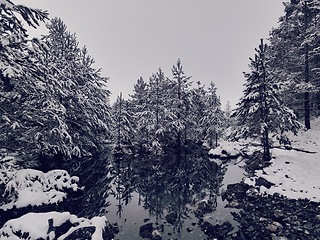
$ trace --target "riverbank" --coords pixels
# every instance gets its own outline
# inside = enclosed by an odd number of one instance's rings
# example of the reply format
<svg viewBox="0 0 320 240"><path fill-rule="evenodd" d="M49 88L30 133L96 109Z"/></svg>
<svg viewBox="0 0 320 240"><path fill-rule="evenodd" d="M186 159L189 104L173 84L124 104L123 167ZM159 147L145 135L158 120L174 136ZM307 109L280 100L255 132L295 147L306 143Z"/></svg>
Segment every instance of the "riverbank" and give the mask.
<svg viewBox="0 0 320 240"><path fill-rule="evenodd" d="M259 192L271 194L278 193L293 199L306 198L313 201L320 202L320 179L319 175L320 169L320 120L319 118L312 121L312 128L307 131L303 130L300 130L297 136L291 135L289 137L292 141L292 145L286 148L278 146L278 147L272 149L272 159L269 166L255 172L255 176L252 178L247 178L245 182L250 185L255 185L256 179L261 177L275 184L270 189L262 187Z"/></svg>
<svg viewBox="0 0 320 240"><path fill-rule="evenodd" d="M234 220L239 222L238 230L231 234L227 234L223 236L210 235L219 239L270 239L274 240L279 239L320 239L320 179L319 175L320 169L320 139L320 119L315 119L312 123L313 128L307 131L301 130L297 136L292 135L288 137L293 141L291 147L277 147L272 149L272 153L273 159L269 162L263 162L259 156L253 156L246 160L245 168L248 174L248 176L238 183L228 185L222 197L228 201L227 207L231 208L240 209L240 213L233 213Z"/></svg>
<svg viewBox="0 0 320 240"><path fill-rule="evenodd" d="M283 240L288 239L292 240L297 239L319 239L320 233L320 203L311 201L307 199L290 199L285 196L275 193L272 195L260 195L255 187L249 185L243 182L228 185L227 189L223 196L228 202L227 207L241 209L239 213L233 213L234 220L239 222L238 231L219 239L270 239L274 240L279 239Z"/></svg>

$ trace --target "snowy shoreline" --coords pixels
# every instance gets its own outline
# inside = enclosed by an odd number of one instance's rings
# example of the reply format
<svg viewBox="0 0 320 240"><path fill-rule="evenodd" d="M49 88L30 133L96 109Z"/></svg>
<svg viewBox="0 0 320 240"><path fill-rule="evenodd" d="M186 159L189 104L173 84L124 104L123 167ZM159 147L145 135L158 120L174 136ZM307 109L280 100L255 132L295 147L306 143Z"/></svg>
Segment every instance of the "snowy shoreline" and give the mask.
<svg viewBox="0 0 320 240"><path fill-rule="evenodd" d="M318 118L311 122L313 128L306 131L304 130L300 130L297 136L292 134L288 137L292 140L292 147L298 149L304 150L305 152L301 151L280 149L276 148L272 149L272 156L271 165L261 170L256 171L255 177L245 179L245 183L251 185L255 185L255 180L262 177L268 181L275 184L268 189L261 185L260 192L261 194L266 193L271 194L278 193L292 199L304 199L306 198L312 201L320 202L320 178L319 174L320 170L320 147L318 143L320 142L320 119Z"/></svg>

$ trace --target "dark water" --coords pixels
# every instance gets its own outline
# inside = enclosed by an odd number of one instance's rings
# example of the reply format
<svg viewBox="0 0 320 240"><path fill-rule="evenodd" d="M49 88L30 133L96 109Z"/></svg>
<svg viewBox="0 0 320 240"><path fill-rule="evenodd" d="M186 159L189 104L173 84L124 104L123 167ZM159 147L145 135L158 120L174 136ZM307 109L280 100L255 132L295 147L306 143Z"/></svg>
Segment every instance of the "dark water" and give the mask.
<svg viewBox="0 0 320 240"><path fill-rule="evenodd" d="M219 224L228 221L232 224L234 231L237 230L237 224L230 213L239 211L235 209L225 208L225 203L221 198L221 192L225 189L227 184L240 181L243 176L244 170L237 165L237 160L233 160L225 164L217 164L207 158L205 154L198 152L172 154L163 154L159 156L119 156L112 160L108 167L109 190L105 197L105 201L108 205L105 209L107 219L112 223L118 223L120 231L114 239L124 239L128 240L143 239L139 230L142 226L152 223L153 229L160 233L163 239L207 239L201 227L202 222L208 222L213 225Z"/></svg>

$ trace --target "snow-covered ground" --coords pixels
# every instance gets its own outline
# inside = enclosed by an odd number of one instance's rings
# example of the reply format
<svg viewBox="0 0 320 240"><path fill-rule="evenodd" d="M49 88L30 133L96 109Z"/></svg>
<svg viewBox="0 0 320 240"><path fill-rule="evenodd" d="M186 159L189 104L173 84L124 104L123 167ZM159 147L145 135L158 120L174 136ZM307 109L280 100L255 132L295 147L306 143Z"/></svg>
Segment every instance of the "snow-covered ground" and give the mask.
<svg viewBox="0 0 320 240"><path fill-rule="evenodd" d="M311 122L312 129L306 131L301 129L297 137L290 133L289 137L292 141L292 147L315 153L308 153L295 150L273 149L272 154L275 158L272 159L272 165L262 170L257 171L255 178L246 178L245 183L254 185L255 181L254 180L258 177L262 177L275 184L275 185L268 189L262 186L260 190L261 194L265 192L270 194L277 193L294 199L305 198L315 201L320 201L320 117Z"/></svg>

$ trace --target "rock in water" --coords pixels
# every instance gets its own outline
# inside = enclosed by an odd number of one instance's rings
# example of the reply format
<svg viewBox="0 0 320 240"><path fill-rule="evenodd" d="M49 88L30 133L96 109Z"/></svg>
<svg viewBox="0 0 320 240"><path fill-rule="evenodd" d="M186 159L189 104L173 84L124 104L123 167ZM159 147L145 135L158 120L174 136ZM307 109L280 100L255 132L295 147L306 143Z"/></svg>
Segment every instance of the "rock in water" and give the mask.
<svg viewBox="0 0 320 240"><path fill-rule="evenodd" d="M140 227L139 235L143 238L152 238L153 227L153 223L150 223L146 224Z"/></svg>

